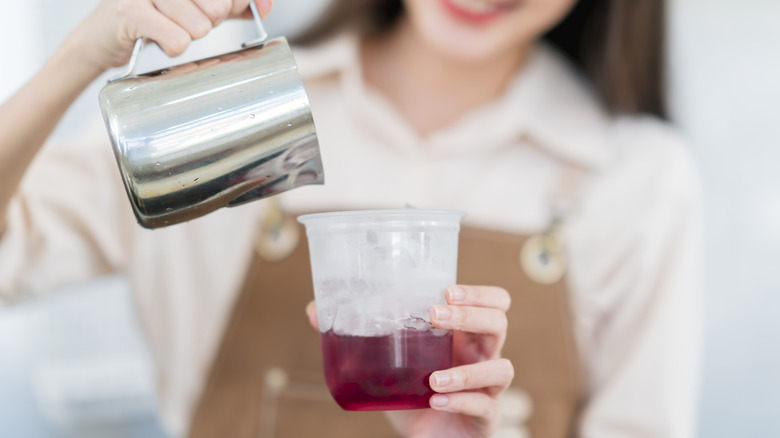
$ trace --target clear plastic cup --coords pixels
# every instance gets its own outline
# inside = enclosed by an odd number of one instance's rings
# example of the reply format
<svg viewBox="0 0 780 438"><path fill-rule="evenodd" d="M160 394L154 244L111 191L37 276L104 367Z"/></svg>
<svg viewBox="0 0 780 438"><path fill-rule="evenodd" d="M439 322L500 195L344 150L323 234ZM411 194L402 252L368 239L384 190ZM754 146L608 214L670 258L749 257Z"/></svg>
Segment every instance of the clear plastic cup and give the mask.
<svg viewBox="0 0 780 438"><path fill-rule="evenodd" d="M297 219L306 226L310 255L326 382L334 399L344 410L392 410L426 408L433 392L427 382L432 371L451 368L452 348L452 332L432 327L428 312L431 305L444 304L446 288L456 282L458 237L463 212L402 209L337 212L301 216Z"/></svg>

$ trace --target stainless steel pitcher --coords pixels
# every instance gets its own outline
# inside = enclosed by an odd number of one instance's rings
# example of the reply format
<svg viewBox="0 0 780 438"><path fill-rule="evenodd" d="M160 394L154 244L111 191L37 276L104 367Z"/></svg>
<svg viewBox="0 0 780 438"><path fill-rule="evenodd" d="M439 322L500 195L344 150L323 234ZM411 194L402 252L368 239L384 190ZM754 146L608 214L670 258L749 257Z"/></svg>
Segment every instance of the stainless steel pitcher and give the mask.
<svg viewBox="0 0 780 438"><path fill-rule="evenodd" d="M139 75L133 73L134 63L144 42L138 40L125 75L110 81L100 92L100 106L126 190L139 224L147 228L158 228L194 219L225 206L234 206L282 192L306 184L323 184L324 178L317 136L308 100L291 51L285 38L266 40L255 7L253 11L262 39L244 44L243 50Z"/></svg>

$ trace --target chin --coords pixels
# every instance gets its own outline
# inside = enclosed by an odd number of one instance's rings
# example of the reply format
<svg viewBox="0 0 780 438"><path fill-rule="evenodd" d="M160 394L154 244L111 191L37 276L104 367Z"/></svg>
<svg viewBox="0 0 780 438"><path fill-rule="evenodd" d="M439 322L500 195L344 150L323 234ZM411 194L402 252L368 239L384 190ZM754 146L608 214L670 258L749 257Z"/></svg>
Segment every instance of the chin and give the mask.
<svg viewBox="0 0 780 438"><path fill-rule="evenodd" d="M428 35L421 35L424 39L424 43L436 56L464 63L481 63L502 55L503 51L491 46L480 39L468 36L455 35L443 33L430 32Z"/></svg>

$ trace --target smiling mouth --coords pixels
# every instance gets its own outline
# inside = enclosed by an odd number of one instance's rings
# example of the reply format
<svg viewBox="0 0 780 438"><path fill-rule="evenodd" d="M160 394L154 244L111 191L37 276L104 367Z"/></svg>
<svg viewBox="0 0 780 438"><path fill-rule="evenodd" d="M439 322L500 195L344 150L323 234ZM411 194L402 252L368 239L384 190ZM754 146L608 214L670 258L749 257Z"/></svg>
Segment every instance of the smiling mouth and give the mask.
<svg viewBox="0 0 780 438"><path fill-rule="evenodd" d="M478 23L485 22L496 18L513 9L517 6L517 2L482 0L440 0L448 10L457 17L463 20Z"/></svg>

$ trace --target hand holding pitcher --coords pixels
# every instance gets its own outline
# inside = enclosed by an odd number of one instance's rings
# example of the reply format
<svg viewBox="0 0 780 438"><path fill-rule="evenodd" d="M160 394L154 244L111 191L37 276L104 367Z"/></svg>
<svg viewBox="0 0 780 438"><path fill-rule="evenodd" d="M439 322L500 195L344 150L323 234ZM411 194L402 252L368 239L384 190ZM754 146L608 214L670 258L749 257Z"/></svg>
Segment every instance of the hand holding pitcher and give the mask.
<svg viewBox="0 0 780 438"><path fill-rule="evenodd" d="M247 16L249 0L102 0L96 9L81 23L72 36L80 42L81 50L76 53L87 63L100 71L126 64L136 40L143 37L153 40L169 57L182 54L192 41L203 37L215 26L227 18ZM265 16L271 9L273 0L255 0L260 15Z"/></svg>

